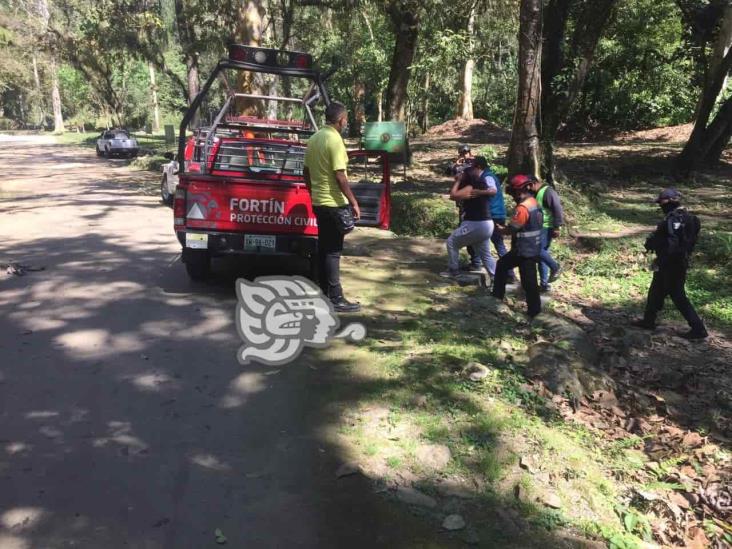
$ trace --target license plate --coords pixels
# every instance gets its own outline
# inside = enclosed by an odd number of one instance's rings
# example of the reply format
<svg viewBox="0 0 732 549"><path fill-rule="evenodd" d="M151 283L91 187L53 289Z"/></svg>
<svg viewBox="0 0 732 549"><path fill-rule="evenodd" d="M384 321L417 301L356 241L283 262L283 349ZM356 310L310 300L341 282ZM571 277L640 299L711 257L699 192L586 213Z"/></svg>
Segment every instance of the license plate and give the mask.
<svg viewBox="0 0 732 549"><path fill-rule="evenodd" d="M261 248L274 251L276 247L276 237L268 235L245 235L245 239L244 246L245 250L257 250Z"/></svg>
<svg viewBox="0 0 732 549"><path fill-rule="evenodd" d="M186 247L194 249L208 249L208 235L204 233L186 233Z"/></svg>

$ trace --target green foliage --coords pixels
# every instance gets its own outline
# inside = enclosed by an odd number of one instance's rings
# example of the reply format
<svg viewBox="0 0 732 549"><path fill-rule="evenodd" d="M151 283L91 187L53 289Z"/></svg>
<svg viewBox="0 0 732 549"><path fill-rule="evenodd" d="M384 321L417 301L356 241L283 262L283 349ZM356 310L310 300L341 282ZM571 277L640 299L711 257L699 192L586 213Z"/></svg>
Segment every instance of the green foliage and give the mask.
<svg viewBox="0 0 732 549"><path fill-rule="evenodd" d="M414 235L440 237L447 237L457 225L458 219L455 203L428 193L403 192L397 191L392 194L392 230L398 234L405 235Z"/></svg>
<svg viewBox="0 0 732 549"><path fill-rule="evenodd" d="M683 123L688 122L693 116L698 90L691 84L695 66L691 51L685 42L681 14L674 0L634 0L620 3L617 18L599 44L594 63L586 82L583 95L574 110L570 124L581 131L597 126L626 130Z"/></svg>

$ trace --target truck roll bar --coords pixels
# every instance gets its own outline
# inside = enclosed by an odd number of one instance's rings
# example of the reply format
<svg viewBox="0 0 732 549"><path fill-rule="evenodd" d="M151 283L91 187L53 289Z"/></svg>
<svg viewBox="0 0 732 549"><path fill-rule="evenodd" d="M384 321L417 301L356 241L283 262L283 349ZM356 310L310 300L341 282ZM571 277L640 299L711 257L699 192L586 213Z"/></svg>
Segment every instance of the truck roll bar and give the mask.
<svg viewBox="0 0 732 549"><path fill-rule="evenodd" d="M307 67L303 68L299 67L254 63L256 62L234 60L230 58L223 58L218 63L186 111L180 124L178 142L178 152L179 174L185 173L185 156L186 136L188 127L195 114L199 109L203 100L208 94L212 85L221 72L228 69L239 71L247 71L303 78L311 80L317 91L311 99L317 98L322 99L326 107L331 103L324 82L336 71L335 66L324 75L317 70ZM247 50L253 52L262 51L267 56L282 50L275 50L236 45L230 47L230 53L234 47L240 50ZM314 101L305 102L309 112L309 108ZM297 52L284 52L290 54L297 54Z"/></svg>

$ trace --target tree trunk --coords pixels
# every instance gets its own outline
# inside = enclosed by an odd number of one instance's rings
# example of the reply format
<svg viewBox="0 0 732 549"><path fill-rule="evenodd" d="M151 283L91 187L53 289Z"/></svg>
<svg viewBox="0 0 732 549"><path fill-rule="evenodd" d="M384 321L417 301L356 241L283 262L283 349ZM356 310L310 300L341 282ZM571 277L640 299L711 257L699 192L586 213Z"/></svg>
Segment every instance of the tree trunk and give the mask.
<svg viewBox="0 0 732 549"><path fill-rule="evenodd" d="M410 69L417 47L419 24L419 3L406 1L392 0L388 7L389 14L396 38L392 58L388 84L386 92L386 99L387 115L391 120L406 121L407 94L410 75Z"/></svg>
<svg viewBox="0 0 732 549"><path fill-rule="evenodd" d="M54 133L62 133L65 131L62 111L62 107L58 79L57 67L55 58L52 57L51 61L50 72L51 70L52 86L51 93L53 114L54 118Z"/></svg>
<svg viewBox="0 0 732 549"><path fill-rule="evenodd" d="M707 135L707 126L715 105L720 94L724 89L728 74L732 66L732 6L728 6L724 10L721 23L712 48L713 58L710 62L706 73L704 86L698 103L694 127L688 141L677 159L676 166L681 175L686 176L695 171L705 158L710 139Z"/></svg>
<svg viewBox="0 0 732 549"><path fill-rule="evenodd" d="M160 129L160 113L157 90L155 70L152 63L148 63L152 103L153 111L153 121L152 128L154 132L158 132Z"/></svg>
<svg viewBox="0 0 732 549"><path fill-rule="evenodd" d="M702 157L705 164L710 165L716 164L720 159L721 155L728 144L732 133L732 97L726 99L719 110L705 133L705 139L702 148Z"/></svg>
<svg viewBox="0 0 732 549"><path fill-rule="evenodd" d="M264 17L265 13L264 0L244 0L238 12L235 34L236 42L242 44L250 46L261 46L264 30ZM261 75L248 71L238 73L236 86L238 91L245 93L263 94L269 91L266 87ZM267 110L263 100L237 100L235 110L241 114L248 114L258 116L264 116Z"/></svg>
<svg viewBox="0 0 732 549"><path fill-rule="evenodd" d="M466 120L472 120L474 117L472 95L473 76L475 64L473 56L473 42L476 5L472 4L467 22L468 48L468 56L463 65L461 72L461 89L458 102L457 117Z"/></svg>
<svg viewBox="0 0 732 549"><path fill-rule="evenodd" d="M523 173L539 175L539 138L537 128L537 121L541 92L541 43L542 39L541 0L522 0L520 11L519 46L519 73L518 92L511 138L508 153L509 174Z"/></svg>
<svg viewBox="0 0 732 549"><path fill-rule="evenodd" d="M198 54L193 54L186 59L186 67L188 90L188 104L190 105L199 93L200 89L198 58ZM190 123L191 128L195 128L199 126L200 116L200 110L195 113L195 114Z"/></svg>
<svg viewBox="0 0 732 549"><path fill-rule="evenodd" d="M581 4L581 12L576 13L573 33L567 53L565 51L566 31L573 7L578 6L574 0L551 0L545 9L544 33L546 37L542 50L542 96L541 119L542 143L542 163L544 178L553 185L555 179L554 144L557 132L568 116L571 108L581 91L592 63L598 42L605 29L612 19L613 9L619 0L598 0Z"/></svg>
<svg viewBox="0 0 732 549"><path fill-rule="evenodd" d="M430 73L428 70L425 74L423 94L423 99L421 111L421 116L419 120L420 130L421 128L422 134L426 132L429 126L429 103L430 93L429 95L430 87Z"/></svg>
<svg viewBox="0 0 732 549"><path fill-rule="evenodd" d="M37 105L39 112L38 125L45 129L47 118L44 106L43 95L37 63L37 58L35 52L32 55L32 61L35 91Z"/></svg>
<svg viewBox="0 0 732 549"><path fill-rule="evenodd" d="M196 48L196 37L195 30L188 19L187 5L185 0L174 0L176 25L180 44L183 51L184 60L186 67L187 91L187 99L189 106L198 94L200 88L198 67L199 63L199 57ZM191 128L199 127L200 111L197 111L189 124Z"/></svg>
<svg viewBox="0 0 732 549"><path fill-rule="evenodd" d="M353 111L353 117L354 121L351 132L353 136L360 136L366 119L365 109L366 87L364 82L359 79L355 79L353 86L353 102L354 106Z"/></svg>

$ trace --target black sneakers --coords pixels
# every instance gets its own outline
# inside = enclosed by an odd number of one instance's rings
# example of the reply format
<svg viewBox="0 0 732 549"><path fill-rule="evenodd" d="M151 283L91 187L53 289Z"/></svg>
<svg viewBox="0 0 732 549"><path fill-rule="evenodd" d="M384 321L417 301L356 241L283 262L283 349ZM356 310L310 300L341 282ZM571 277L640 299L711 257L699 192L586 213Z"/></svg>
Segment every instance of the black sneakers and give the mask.
<svg viewBox="0 0 732 549"><path fill-rule="evenodd" d="M333 307L336 312L343 313L348 313L357 312L361 310L360 304L350 302L343 297L331 300Z"/></svg>
<svg viewBox="0 0 732 549"><path fill-rule="evenodd" d="M548 281L551 283L551 282L555 282L559 277L562 271L562 267L558 265L556 270L551 270L550 273Z"/></svg>
<svg viewBox="0 0 732 549"><path fill-rule="evenodd" d="M699 330L692 329L686 332L678 334L679 337L689 340L702 340L708 338L708 332L703 328Z"/></svg>

